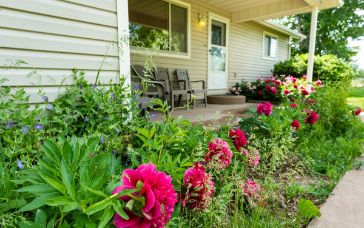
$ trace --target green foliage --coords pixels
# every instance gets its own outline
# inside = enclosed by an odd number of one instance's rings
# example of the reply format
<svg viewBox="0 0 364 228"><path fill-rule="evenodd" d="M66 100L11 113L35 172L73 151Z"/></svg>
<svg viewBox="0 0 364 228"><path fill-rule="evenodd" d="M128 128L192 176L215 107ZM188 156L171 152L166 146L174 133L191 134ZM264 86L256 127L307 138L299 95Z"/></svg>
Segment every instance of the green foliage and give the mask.
<svg viewBox="0 0 364 228"><path fill-rule="evenodd" d="M358 48L351 48L347 41L351 39L356 40L364 35L364 19L360 12L360 11L364 10L364 2L360 0L345 0L344 5L340 7L320 11L318 17L319 18L317 27L316 52L320 55L331 54L349 61L358 52ZM309 37L311 18L311 13L300 14L288 17L285 23L291 29L299 31ZM309 39L305 39L297 45L293 47L292 54L300 53L298 54L308 53L308 49Z"/></svg>
<svg viewBox="0 0 364 228"><path fill-rule="evenodd" d="M301 216L306 219L309 219L320 216L321 214L319 210L313 203L311 200L301 199L300 199L298 204L299 214Z"/></svg>
<svg viewBox="0 0 364 228"><path fill-rule="evenodd" d="M26 193L32 201L21 208L19 212L32 211L41 207L45 211L40 215L36 214L35 220L41 215L44 223L47 221L54 223L51 217L55 216L59 226L65 223L72 225L82 226L101 223L105 225L110 221L112 213L112 205L116 203L120 203L116 195L109 197L110 193L117 184L119 178L115 178L114 173L120 172L121 168L120 164L111 153L95 153L98 149L99 140L97 137L86 140L73 138L70 140L61 139L56 143L49 141L45 141L42 147L44 156L35 167L26 171L17 182L24 182L24 186L16 191L20 193ZM103 210L103 214L96 213ZM125 212L120 212L125 216ZM102 199L103 201L97 202Z"/></svg>
<svg viewBox="0 0 364 228"><path fill-rule="evenodd" d="M351 80L354 76L354 72L349 64L338 58L333 55L324 55L320 56L318 54L315 58L313 77L314 80L320 80L328 82L335 82L340 81L349 84ZM296 77L300 77L306 74L308 58L308 54L302 54L291 57L289 60L278 62L280 63L275 64L273 71L273 75L283 75L287 76L290 75Z"/></svg>

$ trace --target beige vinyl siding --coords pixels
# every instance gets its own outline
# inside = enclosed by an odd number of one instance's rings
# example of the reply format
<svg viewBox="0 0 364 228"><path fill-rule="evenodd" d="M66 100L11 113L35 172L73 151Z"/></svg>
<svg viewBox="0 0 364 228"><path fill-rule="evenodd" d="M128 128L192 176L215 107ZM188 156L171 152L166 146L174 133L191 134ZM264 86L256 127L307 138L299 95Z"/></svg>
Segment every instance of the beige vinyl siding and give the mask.
<svg viewBox="0 0 364 228"><path fill-rule="evenodd" d="M288 46L289 36L280 33L256 23L252 22L246 22L241 24L230 23L229 40L229 45L228 49L229 55L228 65L229 77L229 86L241 81L242 79L247 80L253 80L261 76L271 75L271 71L275 63L280 60L288 59ZM159 56L154 56L153 61L157 66L166 67L173 70L177 68L188 69L192 80L208 80L208 25L202 26L198 24L198 13L208 16L208 13L213 13L217 15L231 19L231 15L226 12L218 10L207 5L200 5L199 1L187 0L183 2L191 4L191 58L187 59L183 58L175 58ZM277 61L266 60L262 59L263 37L263 30L278 35L278 50ZM132 53L131 58L132 64L144 64L145 56ZM226 91L215 91L215 93L223 93Z"/></svg>
<svg viewBox="0 0 364 228"><path fill-rule="evenodd" d="M95 80L97 72L106 54L105 60L100 77L101 82L107 83L111 80L117 81L119 72L119 58L116 46L118 34L117 27L116 0L105 0L101 1L85 0L20 0L14 1L0 0L0 78L8 78L6 85L25 88L31 97L29 102L36 103L42 101L37 93L41 89L53 100L59 92L64 90L63 86L72 83L70 75L73 68L84 70L86 74L86 79L92 84ZM19 60L27 62L16 69L7 69Z"/></svg>
<svg viewBox="0 0 364 228"><path fill-rule="evenodd" d="M230 24L230 41L229 64L229 87L242 80L251 81L256 79L260 76L266 77L272 75L273 66L279 61L288 59L289 47L289 36L285 35L253 22L247 22L240 24ZM278 36L278 51L276 60L268 59L263 59L263 32L268 32Z"/></svg>

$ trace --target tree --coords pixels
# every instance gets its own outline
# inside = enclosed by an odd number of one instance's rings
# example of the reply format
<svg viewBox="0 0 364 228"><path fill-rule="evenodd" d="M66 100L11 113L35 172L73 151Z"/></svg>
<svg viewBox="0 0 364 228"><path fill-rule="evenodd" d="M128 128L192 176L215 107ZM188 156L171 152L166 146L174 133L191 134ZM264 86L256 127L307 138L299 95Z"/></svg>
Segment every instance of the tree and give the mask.
<svg viewBox="0 0 364 228"><path fill-rule="evenodd" d="M348 39L353 39L354 40L364 36L364 16L362 15L364 8L364 0L346 0L342 7L320 11L318 21L316 45L316 54L324 55L325 54L333 54L348 61L357 54L358 50L357 48L353 48L348 45ZM305 35L309 36L310 30L311 13L297 15L286 18L288 19L283 21L283 23L290 28L296 30ZM292 53L293 55L298 53L301 54L308 52L309 42L309 37L296 45L293 46Z"/></svg>

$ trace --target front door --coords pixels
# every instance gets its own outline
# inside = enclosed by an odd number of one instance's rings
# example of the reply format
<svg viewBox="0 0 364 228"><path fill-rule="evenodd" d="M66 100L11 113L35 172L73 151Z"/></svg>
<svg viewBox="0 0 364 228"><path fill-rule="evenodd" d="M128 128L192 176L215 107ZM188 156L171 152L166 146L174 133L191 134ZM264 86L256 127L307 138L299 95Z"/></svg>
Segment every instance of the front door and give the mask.
<svg viewBox="0 0 364 228"><path fill-rule="evenodd" d="M208 83L208 90L216 90L227 89L228 79L228 67L227 63L228 47L228 29L229 23L228 19L223 18L212 14L209 14L209 46Z"/></svg>

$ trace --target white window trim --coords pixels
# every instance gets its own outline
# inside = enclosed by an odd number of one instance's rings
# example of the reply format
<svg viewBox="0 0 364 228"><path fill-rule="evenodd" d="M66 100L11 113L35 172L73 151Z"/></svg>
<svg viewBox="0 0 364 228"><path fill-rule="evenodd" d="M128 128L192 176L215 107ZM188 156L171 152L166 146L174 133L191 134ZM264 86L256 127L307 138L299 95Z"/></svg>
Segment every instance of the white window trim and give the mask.
<svg viewBox="0 0 364 228"><path fill-rule="evenodd" d="M278 61L279 42L279 39L278 35L265 31L263 31L263 35L262 38L263 36L262 45L262 59L266 60L277 61ZM269 36L277 39L276 53L276 57L273 57L265 56L265 36L267 35Z"/></svg>
<svg viewBox="0 0 364 228"><path fill-rule="evenodd" d="M164 50L156 51L152 51L151 49L147 48L138 47L130 46L130 50L131 54L145 55L147 53L154 56L166 57L184 59L190 59L191 57L191 5L187 3L183 2L179 0L160 0L170 3L183 7L187 9L187 53L168 51L162 51ZM171 21L171 8L169 3L169 21ZM171 30L170 27L171 27L171 23L169 23L169 31Z"/></svg>

